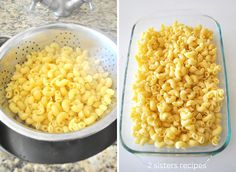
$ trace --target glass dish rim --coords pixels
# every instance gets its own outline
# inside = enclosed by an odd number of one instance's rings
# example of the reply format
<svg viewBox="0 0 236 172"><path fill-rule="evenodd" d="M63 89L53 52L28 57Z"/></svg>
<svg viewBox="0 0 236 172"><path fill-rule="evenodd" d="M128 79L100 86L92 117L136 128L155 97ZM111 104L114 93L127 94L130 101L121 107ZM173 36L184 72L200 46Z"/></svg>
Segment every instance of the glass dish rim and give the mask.
<svg viewBox="0 0 236 172"><path fill-rule="evenodd" d="M227 110L227 131L228 129L227 135L225 141L223 145L217 149L212 151L208 151L200 152L202 151L194 152L187 152L189 151L183 152L159 152L145 151L141 151L135 150L129 147L125 142L122 135L122 127L123 111L124 105L125 89L127 77L130 55L131 47L135 30L137 25L144 20L147 19L158 17L169 17L173 16L173 14L169 14L171 15L164 15L152 16L141 18L136 21L132 27L127 56L126 55L127 59L125 65L125 69L123 82L122 86L123 86L121 97L120 118L119 130L120 142L121 142L123 147L128 151L135 154L158 155L206 155L210 155L208 154L214 155L223 151L229 144L231 137L231 133L230 112L230 102L229 87L227 74L226 61L224 50L224 46L222 36L221 26L217 20L210 16L205 14L178 14L174 16L178 16L176 17L192 16L196 17L198 16L207 18L215 23L219 34L219 39L221 51L222 58L224 69L224 77L226 92L226 98L227 102L226 106Z"/></svg>

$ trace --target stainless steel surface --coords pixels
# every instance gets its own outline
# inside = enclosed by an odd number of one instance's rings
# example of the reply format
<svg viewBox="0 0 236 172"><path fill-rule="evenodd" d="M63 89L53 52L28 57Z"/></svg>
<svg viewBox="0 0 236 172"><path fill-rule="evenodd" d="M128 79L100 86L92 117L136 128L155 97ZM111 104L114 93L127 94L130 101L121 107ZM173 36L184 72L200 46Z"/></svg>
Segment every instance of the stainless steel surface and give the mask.
<svg viewBox="0 0 236 172"><path fill-rule="evenodd" d="M9 39L11 38L7 36L1 36L0 39L0 47ZM0 146L0 151L8 152L6 150L1 147L1 143ZM0 126L2 124L0 121ZM0 139L1 141L1 136Z"/></svg>
<svg viewBox="0 0 236 172"><path fill-rule="evenodd" d="M53 11L56 16L61 16L65 17L70 15L76 8L81 8L79 7L85 3L86 3L90 6L89 7L91 11L93 8L92 4L92 0L32 0L30 7L30 10L34 10L34 9L39 2L43 4Z"/></svg>
<svg viewBox="0 0 236 172"><path fill-rule="evenodd" d="M116 91L116 45L109 39L100 33L80 25L59 23L61 24L52 24L36 28L30 29L13 37L8 41L9 37L0 37L0 66L0 77L1 81L0 90L0 101L2 110L0 112L0 149L27 161L38 163L50 164L74 162L82 160L92 156L103 150L115 142L117 137L116 110L116 102L114 101L111 112L106 116L95 124L80 131L64 134L50 134L41 132L28 127L16 121L12 116L6 101L4 89L10 78L14 70L14 65L23 62L26 54L32 51L39 50L48 44L55 41L62 45L68 45L74 47L80 46L83 49L88 49L90 53L93 57L98 58L102 61L102 66L110 73L114 83L114 88Z"/></svg>
<svg viewBox="0 0 236 172"><path fill-rule="evenodd" d="M74 47L80 46L81 48L89 51L91 56L100 60L104 69L109 72L113 80L113 89L116 89L116 45L109 39L107 37L96 31L80 25L60 23L58 24L52 24L30 29L13 37L4 44L0 49L0 102L1 109L0 112L0 120L8 127L18 133L30 138L43 141L62 141L85 138L98 132L107 127L116 120L116 101L113 102L110 113L94 124L81 130L80 131L62 134L52 134L46 133L30 128L19 122L14 118L13 115L8 108L8 104L5 95L5 88L11 77L14 71L14 66L18 63L22 63L25 59L26 55L32 51L39 50L54 41L55 41L61 45L66 45Z"/></svg>
<svg viewBox="0 0 236 172"><path fill-rule="evenodd" d="M50 142L52 141L40 141L26 137L12 130L5 125L0 122L0 149L1 147L11 154L16 156L24 160L36 163L40 163L49 164L74 162L85 159L94 155L98 153L106 148L115 142L117 129L116 121L115 121L107 127L93 135L81 139L77 139L66 141Z"/></svg>

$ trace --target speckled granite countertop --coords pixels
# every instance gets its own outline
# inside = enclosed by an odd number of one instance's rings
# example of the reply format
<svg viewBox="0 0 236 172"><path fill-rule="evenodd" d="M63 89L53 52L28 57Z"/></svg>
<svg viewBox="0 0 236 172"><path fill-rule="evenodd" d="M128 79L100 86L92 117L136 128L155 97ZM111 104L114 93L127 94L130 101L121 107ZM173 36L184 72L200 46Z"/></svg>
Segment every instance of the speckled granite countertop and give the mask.
<svg viewBox="0 0 236 172"><path fill-rule="evenodd" d="M55 17L53 13L49 10L43 6L39 4L33 12L29 12L28 8L31 0L0 0L0 36L5 36L3 35L11 36L33 26L37 26L42 25L47 23L58 22L66 22L83 24L83 25L100 30L106 34L115 41L116 39L116 0L93 0L94 7L95 7L93 11L89 11L88 6L84 5L79 9L74 11L72 15L66 18L59 18ZM47 165L35 164L26 162L0 151L0 172L59 172L93 172L97 171L106 172L116 171L116 145L112 145L102 152L86 160L75 163L66 164L58 165Z"/></svg>
<svg viewBox="0 0 236 172"><path fill-rule="evenodd" d="M30 0L0 0L0 25L1 31L0 35L7 35L11 36L33 26L37 26L42 25L47 23L58 22L67 22L76 23L88 26L88 27L95 28L102 31L115 40L116 36L117 23L116 16L116 0L93 0L94 10L90 11L87 4L82 5L80 9L74 11L72 15L68 17L64 18L59 18L55 16L52 12L43 6L39 3L36 7L34 11L29 11Z"/></svg>

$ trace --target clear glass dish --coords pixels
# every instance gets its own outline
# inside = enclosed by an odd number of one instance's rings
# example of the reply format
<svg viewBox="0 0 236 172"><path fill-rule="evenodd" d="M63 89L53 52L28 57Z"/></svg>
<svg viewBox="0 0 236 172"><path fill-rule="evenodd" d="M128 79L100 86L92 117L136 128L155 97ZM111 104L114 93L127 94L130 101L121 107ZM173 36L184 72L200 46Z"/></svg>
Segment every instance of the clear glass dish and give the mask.
<svg viewBox="0 0 236 172"><path fill-rule="evenodd" d="M222 151L228 144L230 140L231 133L230 126L230 111L228 85L224 52L221 30L219 23L211 17L204 15L184 15L166 15L154 17L150 17L139 20L133 27L130 41L127 60L126 65L124 81L121 104L120 129L120 135L121 141L124 147L130 152L134 153L155 154L215 154ZM183 149L169 148L157 148L152 145L146 145L142 146L134 143L134 138L131 131L132 121L130 117L131 107L133 107L134 103L132 100L133 95L132 86L135 81L135 74L137 70L137 64L134 57L137 51L137 42L140 37L142 32L146 31L149 27L153 27L157 30L159 30L162 23L166 25L170 25L176 20L179 22L189 26L196 26L200 24L204 27L211 29L214 33L214 41L217 47L217 63L221 65L223 70L219 74L220 83L220 87L224 89L225 93L225 98L223 102L222 111L223 118L222 123L223 131L221 136L221 140L218 146L214 146L210 145L206 146L201 146Z"/></svg>

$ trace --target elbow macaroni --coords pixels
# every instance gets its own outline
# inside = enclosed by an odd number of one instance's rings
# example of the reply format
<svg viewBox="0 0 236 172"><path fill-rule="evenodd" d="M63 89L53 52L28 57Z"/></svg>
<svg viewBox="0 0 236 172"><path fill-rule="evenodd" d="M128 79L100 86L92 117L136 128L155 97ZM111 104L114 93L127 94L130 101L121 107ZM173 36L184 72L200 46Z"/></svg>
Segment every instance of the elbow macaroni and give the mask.
<svg viewBox="0 0 236 172"><path fill-rule="evenodd" d="M140 144L153 144L157 147L170 147L183 148L209 144L216 145L219 143L222 130L221 123L221 115L220 111L224 97L224 93L223 89L219 88L219 82L217 75L221 68L216 62L216 48L213 42L213 32L204 28L200 25L194 28L186 26L175 21L172 26L166 26L162 25L160 31L158 32L151 28L144 32L138 44L138 51L136 56L136 60L138 64L138 70L136 80L133 87L134 93L133 99L136 103L131 112L131 116L134 125L132 131L135 138L135 143Z"/></svg>
<svg viewBox="0 0 236 172"><path fill-rule="evenodd" d="M17 115L16 118L20 118L22 120L28 125L42 131L52 133L70 132L82 129L94 123L101 118L108 111L108 107L111 105L115 92L112 88L112 80L108 75L99 65L98 61L88 57L87 51L82 51L79 47L74 50L70 47L60 47L57 43L53 43L44 49L38 52L33 52L29 55L27 55L27 60L21 65L16 65L16 69L6 89L6 97L8 100L10 110Z"/></svg>

